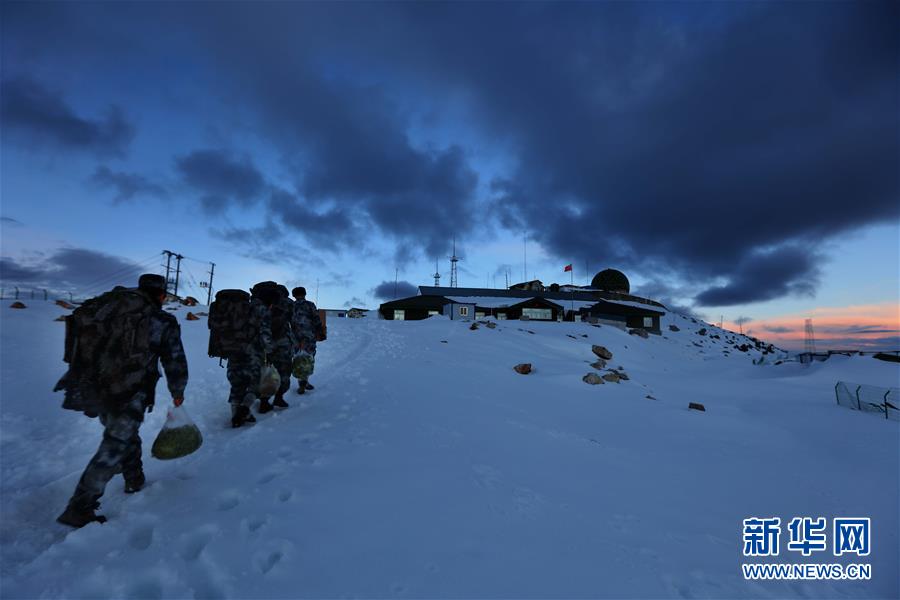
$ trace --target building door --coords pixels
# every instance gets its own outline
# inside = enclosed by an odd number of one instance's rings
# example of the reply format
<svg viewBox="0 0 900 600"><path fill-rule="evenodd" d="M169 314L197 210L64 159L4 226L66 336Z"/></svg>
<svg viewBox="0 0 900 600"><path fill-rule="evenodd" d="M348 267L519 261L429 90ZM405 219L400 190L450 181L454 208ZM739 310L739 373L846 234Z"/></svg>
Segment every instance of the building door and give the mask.
<svg viewBox="0 0 900 600"><path fill-rule="evenodd" d="M394 316L394 320L405 320L405 310L399 309L401 310L394 310L393 312Z"/></svg>

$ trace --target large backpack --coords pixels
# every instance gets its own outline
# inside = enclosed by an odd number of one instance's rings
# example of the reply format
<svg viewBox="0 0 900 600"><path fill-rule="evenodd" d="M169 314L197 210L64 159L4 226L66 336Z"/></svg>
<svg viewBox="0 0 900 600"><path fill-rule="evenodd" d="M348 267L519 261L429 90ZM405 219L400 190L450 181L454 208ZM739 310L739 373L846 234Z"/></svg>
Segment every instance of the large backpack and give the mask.
<svg viewBox="0 0 900 600"><path fill-rule="evenodd" d="M259 336L260 325L259 320L251 306L249 293L236 289L228 289L217 292L215 301L210 306L208 321L208 326L210 330L208 353L210 357L231 358L246 353Z"/></svg>
<svg viewBox="0 0 900 600"><path fill-rule="evenodd" d="M273 338L276 342L287 335L287 330L292 317L292 303L284 296L275 282L262 282L255 285L252 290L252 297L258 298L262 302L267 305L269 311L271 331Z"/></svg>
<svg viewBox="0 0 900 600"><path fill-rule="evenodd" d="M279 297L269 307L271 323L271 330L273 338L276 341L286 336L292 313L291 306L286 302L284 298Z"/></svg>
<svg viewBox="0 0 900 600"><path fill-rule="evenodd" d="M70 365L70 371L82 382L90 387L108 402L114 403L125 400L139 391L146 385L151 364L156 354L151 347L151 320L159 311L158 306L142 292L132 289L121 289L105 293L98 297L87 301L66 318L66 328L64 361Z"/></svg>

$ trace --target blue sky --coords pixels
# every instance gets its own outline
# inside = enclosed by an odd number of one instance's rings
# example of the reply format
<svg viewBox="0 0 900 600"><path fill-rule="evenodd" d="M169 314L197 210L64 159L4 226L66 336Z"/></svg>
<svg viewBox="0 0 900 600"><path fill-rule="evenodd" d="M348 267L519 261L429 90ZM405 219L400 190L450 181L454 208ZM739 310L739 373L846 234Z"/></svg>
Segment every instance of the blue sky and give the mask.
<svg viewBox="0 0 900 600"><path fill-rule="evenodd" d="M205 261L216 261L216 287L246 287L266 278L318 289L320 306L375 305L391 293L396 269L402 282L430 285L436 256L446 283L453 236L463 257L459 285L504 284L504 271L521 280L523 234L528 240L528 276L567 282L562 266L574 263L576 280L608 266L626 271L637 291L715 320L747 317L763 338L766 322L798 321L822 308L881 307L877 334L834 341L898 347L898 80L897 6L892 3L493 4L319 3L9 3L2 4L2 284L96 293L107 275L157 263L147 260L167 248L188 256L189 283L206 275Z"/></svg>

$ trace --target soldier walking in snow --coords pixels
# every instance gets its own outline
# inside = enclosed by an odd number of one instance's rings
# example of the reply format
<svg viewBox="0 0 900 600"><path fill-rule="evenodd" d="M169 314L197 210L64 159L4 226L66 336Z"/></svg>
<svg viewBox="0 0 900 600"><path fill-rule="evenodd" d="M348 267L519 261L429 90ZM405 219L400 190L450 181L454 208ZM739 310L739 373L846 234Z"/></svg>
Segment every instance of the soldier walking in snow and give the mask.
<svg viewBox="0 0 900 600"><path fill-rule="evenodd" d="M291 325L293 310L293 302L290 298L286 287L271 281L257 283L253 289L253 293L268 300L274 349L268 357L269 363L273 365L280 375L280 386L271 405L268 397L261 397L258 412L262 414L269 412L273 407L284 408L290 407L284 399L284 394L290 389L290 382L293 350L296 344Z"/></svg>
<svg viewBox="0 0 900 600"><path fill-rule="evenodd" d="M295 350L304 351L315 357L317 341L325 341L325 332L315 304L306 299L306 289L302 287L296 287L291 291L295 299L293 310L292 327L296 342ZM297 393L302 394L315 388L308 382L308 378L299 381Z"/></svg>
<svg viewBox="0 0 900 600"><path fill-rule="evenodd" d="M98 416L105 429L100 446L83 473L65 511L56 520L71 527L81 527L91 522L105 522L106 518L95 513L107 484L116 473L123 473L126 494L139 491L146 482L142 467L142 451L139 430L146 410L154 405L156 384L160 376L157 363L162 362L169 391L176 407L181 405L188 378L188 369L180 335L180 327L175 317L161 310L166 294L166 281L161 275L147 274L141 276L136 289L118 288L86 302L66 319L65 360L70 366L53 391L65 390L64 408L80 411L91 417Z"/></svg>
<svg viewBox="0 0 900 600"><path fill-rule="evenodd" d="M220 290L210 308L208 323L210 331L209 356L223 358L228 361L226 374L231 387L229 399L232 409L232 426L236 428L246 423L257 421L249 410L257 397L262 366L266 358L273 350L269 309L265 302L258 297L252 298L245 290Z"/></svg>

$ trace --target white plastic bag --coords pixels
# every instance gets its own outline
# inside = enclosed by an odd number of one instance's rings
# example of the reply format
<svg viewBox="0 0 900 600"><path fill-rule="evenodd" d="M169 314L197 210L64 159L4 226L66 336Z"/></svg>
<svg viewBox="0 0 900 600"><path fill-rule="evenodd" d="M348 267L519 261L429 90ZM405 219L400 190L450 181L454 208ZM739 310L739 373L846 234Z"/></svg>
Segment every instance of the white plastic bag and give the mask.
<svg viewBox="0 0 900 600"><path fill-rule="evenodd" d="M262 398L267 398L276 394L281 386L281 379L279 374L273 365L267 364L261 369L261 373L258 391L258 395Z"/></svg>
<svg viewBox="0 0 900 600"><path fill-rule="evenodd" d="M151 451L152 456L161 460L168 460L186 456L196 451L202 444L202 434L182 406L169 408L166 421L154 442Z"/></svg>

